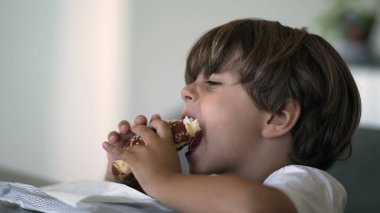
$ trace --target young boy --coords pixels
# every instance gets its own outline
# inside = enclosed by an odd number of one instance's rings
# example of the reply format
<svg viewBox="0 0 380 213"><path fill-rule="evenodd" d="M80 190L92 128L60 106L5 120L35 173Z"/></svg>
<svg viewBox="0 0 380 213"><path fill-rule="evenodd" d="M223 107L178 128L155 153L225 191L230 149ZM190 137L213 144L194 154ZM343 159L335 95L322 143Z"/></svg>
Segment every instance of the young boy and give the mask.
<svg viewBox="0 0 380 213"><path fill-rule="evenodd" d="M351 153L351 138L357 127L360 119L361 105L359 93L353 78L346 64L338 54L325 40L302 29L294 29L275 22L255 19L245 19L233 21L215 28L203 35L192 48L187 59L185 78L187 84L181 93L185 104L182 115L198 119L202 130L202 136L189 145L186 155L189 166L190 174L181 174L179 159L168 124L157 115L153 115L149 124L144 116L138 116L132 126L127 121L122 121L119 126L119 133L111 132L103 146L108 153L110 163L108 169L107 179L112 180L110 166L113 160L122 159L131 165L134 175L145 192L162 203L180 212L344 212L346 200L346 192L342 185L325 171L331 167L335 161L342 157L348 157ZM141 135L145 142L145 146L135 146L125 149L121 148L133 134Z"/></svg>

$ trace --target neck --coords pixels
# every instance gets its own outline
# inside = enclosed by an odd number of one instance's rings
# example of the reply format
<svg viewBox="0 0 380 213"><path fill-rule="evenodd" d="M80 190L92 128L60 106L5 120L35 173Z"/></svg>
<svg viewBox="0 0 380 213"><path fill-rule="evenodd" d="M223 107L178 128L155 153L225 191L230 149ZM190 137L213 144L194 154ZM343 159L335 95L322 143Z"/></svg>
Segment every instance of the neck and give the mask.
<svg viewBox="0 0 380 213"><path fill-rule="evenodd" d="M252 156L240 170L238 173L239 174L257 182L263 183L267 177L275 171L283 167L291 164L291 155L293 148L293 142L290 136L284 138L272 139L263 141L258 154Z"/></svg>

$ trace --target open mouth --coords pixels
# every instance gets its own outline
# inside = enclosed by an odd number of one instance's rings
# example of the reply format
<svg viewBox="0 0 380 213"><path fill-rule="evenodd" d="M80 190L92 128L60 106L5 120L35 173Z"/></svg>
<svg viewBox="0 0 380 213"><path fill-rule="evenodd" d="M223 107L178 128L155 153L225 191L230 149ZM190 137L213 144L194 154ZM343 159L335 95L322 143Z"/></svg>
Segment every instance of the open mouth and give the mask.
<svg viewBox="0 0 380 213"><path fill-rule="evenodd" d="M188 146L188 150L186 153L186 155L188 155L192 153L198 147L201 142L203 132L202 128L201 128L198 120L194 117L189 115L185 115L184 117L183 115L183 121L185 125L187 131L192 139L189 143Z"/></svg>
<svg viewBox="0 0 380 213"><path fill-rule="evenodd" d="M189 155L196 150L199 145L201 144L202 134L199 134L189 143L187 153L186 151L186 155Z"/></svg>

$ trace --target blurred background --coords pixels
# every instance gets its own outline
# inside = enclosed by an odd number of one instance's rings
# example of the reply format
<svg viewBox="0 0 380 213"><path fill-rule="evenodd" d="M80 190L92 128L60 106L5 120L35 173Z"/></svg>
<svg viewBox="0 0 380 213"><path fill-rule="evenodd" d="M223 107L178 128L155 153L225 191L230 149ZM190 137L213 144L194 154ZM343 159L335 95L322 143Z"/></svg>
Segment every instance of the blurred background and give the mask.
<svg viewBox="0 0 380 213"><path fill-rule="evenodd" d="M106 155L101 146L109 132L116 129L121 119L133 120L136 114L143 114L149 117L158 112L166 119L180 117L182 102L179 92L184 85L183 73L188 50L201 35L213 27L238 18L254 17L280 21L284 25L295 27L307 27L310 32L320 34L333 44L347 61L358 84L362 96L363 106L362 121L354 142L354 154L351 160L340 164L332 171L346 186L349 193L349 211L364 210L375 207L380 210L379 189L375 180L379 180L380 130L380 28L379 0L234 0L196 0L188 1L166 0L114 0L110 1L102 0L0 0L0 181L24 182L38 186L67 181L102 179L105 171ZM363 181L368 185L363 187Z"/></svg>

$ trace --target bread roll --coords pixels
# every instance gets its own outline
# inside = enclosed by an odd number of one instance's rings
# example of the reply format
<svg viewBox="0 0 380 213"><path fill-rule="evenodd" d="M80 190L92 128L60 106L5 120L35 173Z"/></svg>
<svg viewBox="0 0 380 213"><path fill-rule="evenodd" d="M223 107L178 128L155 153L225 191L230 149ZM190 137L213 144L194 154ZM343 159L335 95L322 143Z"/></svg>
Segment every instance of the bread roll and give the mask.
<svg viewBox="0 0 380 213"><path fill-rule="evenodd" d="M182 120L172 120L168 121L171 130L173 134L173 139L178 151L182 149L186 145L192 141L196 136L200 134L201 131L198 120L186 117ZM116 180L127 184L134 181L134 177L130 168L128 164L121 160L115 160L112 165L112 172ZM132 137L129 143L127 143L127 147L137 145L144 145L145 144L141 137L136 135L136 136Z"/></svg>

